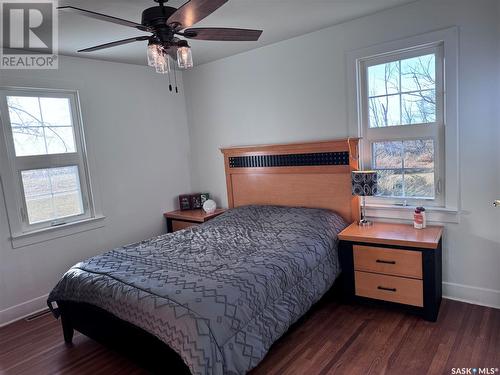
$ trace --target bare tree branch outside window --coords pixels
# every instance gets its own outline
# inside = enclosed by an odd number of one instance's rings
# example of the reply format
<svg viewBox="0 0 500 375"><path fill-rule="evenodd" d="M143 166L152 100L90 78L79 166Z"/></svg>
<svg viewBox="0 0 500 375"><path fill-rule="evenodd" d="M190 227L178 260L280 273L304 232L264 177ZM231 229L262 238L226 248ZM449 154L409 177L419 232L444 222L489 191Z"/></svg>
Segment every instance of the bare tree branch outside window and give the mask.
<svg viewBox="0 0 500 375"><path fill-rule="evenodd" d="M68 98L25 96L6 96L9 115L9 119L16 157L35 156L42 156L54 154L76 153L76 149L71 112L71 104ZM26 168L20 171L27 218L30 224L60 219L65 217L81 215L84 211L78 165L72 160L65 166L61 166L41 168Z"/></svg>
<svg viewBox="0 0 500 375"><path fill-rule="evenodd" d="M15 134L31 135L37 138L40 137L44 138L47 134L43 131L48 131L57 138L59 139L64 148L64 152L68 152L68 146L66 142L52 127L50 123L45 123L38 119L30 113L22 108L14 104L9 104L9 112L16 114L20 122L15 124L12 128L12 133ZM28 122L22 119L26 117L31 118L33 122ZM21 116L23 113L25 116ZM34 121L35 125L32 125Z"/></svg>
<svg viewBox="0 0 500 375"><path fill-rule="evenodd" d="M377 128L393 126L410 126L414 124L427 124L436 122L436 91L435 54L421 56L390 62L374 66L370 66L367 70L368 90L368 119L370 128ZM418 140L377 142L372 145L372 160L373 168L379 171L380 194L384 196L434 198L434 145L432 140L426 139L416 139Z"/></svg>

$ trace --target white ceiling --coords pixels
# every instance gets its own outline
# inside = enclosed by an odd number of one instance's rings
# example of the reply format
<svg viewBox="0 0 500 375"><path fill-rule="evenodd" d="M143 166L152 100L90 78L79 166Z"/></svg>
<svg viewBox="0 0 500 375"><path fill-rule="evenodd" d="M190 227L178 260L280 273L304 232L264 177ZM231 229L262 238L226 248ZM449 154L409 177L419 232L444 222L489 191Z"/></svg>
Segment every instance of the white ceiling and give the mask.
<svg viewBox="0 0 500 375"><path fill-rule="evenodd" d="M195 65L205 63L317 30L392 7L411 2L416 0L243 0L228 0L230 1L195 26L209 26L251 28L264 30L259 42L239 42L189 41L192 48ZM125 38L148 34L131 28L117 25L62 11L59 18L59 53L64 55L79 56L105 60L145 65L146 42L139 42L90 53L76 53L76 50ZM151 0L60 0L58 5L70 5L134 21L140 22L142 9L157 5ZM177 7L183 4L185 0L171 0L165 5Z"/></svg>

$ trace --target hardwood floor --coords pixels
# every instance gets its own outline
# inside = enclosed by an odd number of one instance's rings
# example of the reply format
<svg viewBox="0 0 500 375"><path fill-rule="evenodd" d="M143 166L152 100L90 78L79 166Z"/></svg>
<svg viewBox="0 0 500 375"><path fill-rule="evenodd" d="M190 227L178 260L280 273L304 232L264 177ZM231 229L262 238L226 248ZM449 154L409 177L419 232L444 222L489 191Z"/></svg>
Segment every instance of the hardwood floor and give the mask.
<svg viewBox="0 0 500 375"><path fill-rule="evenodd" d="M500 310L452 301L444 299L437 323L426 322L418 317L380 308L340 304L326 297L294 326L272 348L262 363L252 371L250 375L302 374L451 374L451 369L465 367L500 368ZM70 348L64 344L59 321L48 314L29 322L22 320L0 329L0 374L107 374L146 374L147 372L128 359L75 332L74 344ZM493 375L500 374L498 371L488 373Z"/></svg>

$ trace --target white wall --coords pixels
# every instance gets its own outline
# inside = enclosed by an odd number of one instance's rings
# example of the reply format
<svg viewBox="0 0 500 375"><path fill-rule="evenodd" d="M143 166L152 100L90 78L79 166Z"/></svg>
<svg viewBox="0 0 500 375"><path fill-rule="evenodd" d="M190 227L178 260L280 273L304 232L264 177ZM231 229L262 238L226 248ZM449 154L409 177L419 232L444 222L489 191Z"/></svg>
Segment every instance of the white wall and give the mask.
<svg viewBox="0 0 500 375"><path fill-rule="evenodd" d="M460 31L459 94L461 201L460 224L448 224L445 231L443 275L445 294L451 297L500 307L500 209L491 208L493 199L500 196L500 161L498 157L500 116L498 110L500 101L498 68L500 64L499 51L499 2L492 0L422 0L316 32L197 67L184 76L190 137L192 149L192 182L194 190L208 191L223 205L227 204L222 154L218 150L220 146L277 143L335 138L357 134L347 126L347 88L345 58L346 52L393 40L412 36L457 25Z"/></svg>
<svg viewBox="0 0 500 375"><path fill-rule="evenodd" d="M12 249L3 199L0 205L0 324L45 306L46 295L65 271L73 264L108 249L150 237L165 232L165 223L161 213L174 208L177 194L190 190L189 160L189 143L182 84L180 94L173 94L168 91L168 79L145 67L76 58L61 57L59 71L0 71L0 85L73 89L79 90L87 145L91 168L91 176L95 179L94 188L102 198L103 212L106 217L105 227L21 248Z"/></svg>
<svg viewBox="0 0 500 375"><path fill-rule="evenodd" d="M190 177L193 181L192 190L209 191L223 205L227 205L222 155L217 149L221 146L328 139L354 135L347 125L345 52L396 39L403 38L455 25L460 26L460 148L462 208L459 224L448 224L446 229L443 268L446 293L452 297L500 306L500 225L500 210L491 208L492 199L500 198L500 116L497 109L500 102L500 2L483 0L424 0L195 68L184 76L189 127L188 137L184 96L169 94L167 80L145 67L62 57L59 71L0 71L0 85L79 89L92 175L102 200L106 222L102 228L17 249L11 247L4 203L0 201L0 324L43 307L46 295L63 272L74 263L108 249L164 232L163 211L174 207L177 194L191 190ZM191 172L189 176L189 143L191 143Z"/></svg>

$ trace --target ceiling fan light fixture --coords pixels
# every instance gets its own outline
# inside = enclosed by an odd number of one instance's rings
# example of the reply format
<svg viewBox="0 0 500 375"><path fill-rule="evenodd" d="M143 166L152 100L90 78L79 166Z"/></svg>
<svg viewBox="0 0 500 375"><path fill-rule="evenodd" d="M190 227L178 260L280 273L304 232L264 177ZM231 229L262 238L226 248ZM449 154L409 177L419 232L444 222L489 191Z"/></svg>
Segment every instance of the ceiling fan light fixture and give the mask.
<svg viewBox="0 0 500 375"><path fill-rule="evenodd" d="M147 50L147 55L148 65L152 67L156 67L158 61L163 52L163 47L159 44L154 42L150 42L148 45Z"/></svg>
<svg viewBox="0 0 500 375"><path fill-rule="evenodd" d="M170 60L169 56L165 53L163 54L163 58L159 59L155 67L156 72L161 74L165 74L169 73L171 69L170 64Z"/></svg>
<svg viewBox="0 0 500 375"><path fill-rule="evenodd" d="M177 52L177 59L179 68L184 69L188 69L193 67L193 61L191 49L186 42L186 45L180 46L178 47Z"/></svg>
<svg viewBox="0 0 500 375"><path fill-rule="evenodd" d="M191 28L192 25L197 23L225 4L229 0L189 0L179 8L169 7L163 4L169 0L153 0L160 5L147 8L142 13L141 23L136 22L68 5L57 7L60 11L69 11L87 16L95 19L133 28L142 31L151 33L151 35L144 35L110 42L79 50L78 52L91 52L140 41L148 41L147 52L147 63L159 73L168 73L172 67L175 74L175 66L171 66L169 59L176 60L180 69L188 69L193 67L192 51L186 40L180 40L176 35L189 39L220 41L257 41L262 33L262 30L216 27L199 27Z"/></svg>
<svg viewBox="0 0 500 375"><path fill-rule="evenodd" d="M148 45L147 52L148 65L155 68L155 72L163 74L169 73L171 69L169 56L166 50L161 44L154 41L150 41Z"/></svg>

